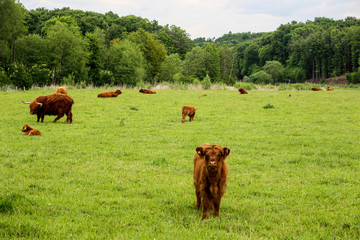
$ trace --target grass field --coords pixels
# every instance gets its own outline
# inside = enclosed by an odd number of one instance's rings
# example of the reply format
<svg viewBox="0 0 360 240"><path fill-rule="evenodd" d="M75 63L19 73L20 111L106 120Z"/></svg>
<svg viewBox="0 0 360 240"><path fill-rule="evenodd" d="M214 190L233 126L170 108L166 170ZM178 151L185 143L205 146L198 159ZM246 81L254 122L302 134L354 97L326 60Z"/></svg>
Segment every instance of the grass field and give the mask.
<svg viewBox="0 0 360 240"><path fill-rule="evenodd" d="M337 89L333 92L291 91L250 91L248 95L241 95L235 91L206 91L158 90L156 95L144 95L135 90L124 90L120 97L109 99L98 99L96 95L108 89L89 89L75 90L69 89L68 93L75 101L73 108L73 124L65 124L66 116L53 124L54 116L45 116L44 123L36 123L36 116L29 115L29 107L20 101L33 101L37 96L51 94L56 90L38 90L22 92L0 92L0 147L0 239L360 239L360 89ZM206 142L230 148L232 154L227 160L229 167L228 187L220 208L220 218L201 221L202 212L195 209L195 195L192 182L192 164L195 148ZM194 122L181 123L181 109L183 105L191 105L198 108ZM22 135L21 128L25 123L41 131L42 136L32 137ZM209 96L200 97L204 92Z"/></svg>

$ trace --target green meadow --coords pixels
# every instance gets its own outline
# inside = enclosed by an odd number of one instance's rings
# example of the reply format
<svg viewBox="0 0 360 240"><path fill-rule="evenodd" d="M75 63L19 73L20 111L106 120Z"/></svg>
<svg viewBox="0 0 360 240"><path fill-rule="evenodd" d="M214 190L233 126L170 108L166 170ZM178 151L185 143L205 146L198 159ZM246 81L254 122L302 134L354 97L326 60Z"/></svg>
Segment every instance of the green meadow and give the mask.
<svg viewBox="0 0 360 240"><path fill-rule="evenodd" d="M36 123L36 116L30 115L28 106L20 101L33 101L37 96L51 94L54 90L0 92L0 239L360 239L360 89L336 89L332 92L324 91L320 92L288 90L284 91L249 91L249 95L240 95L238 91L222 90L158 90L156 95L143 95L136 90L126 89L117 98L98 99L97 94L110 89L68 89L68 94L74 99L72 124L65 124L66 116L54 123L55 116L45 116L44 123ZM195 210L195 196L192 179L194 149L203 143L219 144L230 149L228 186L220 207L220 217L201 221L202 211ZM193 122L181 123L181 109L183 105L191 105L198 109ZM42 136L24 136L20 130L25 123L41 132ZM205 92L208 97L201 97Z"/></svg>

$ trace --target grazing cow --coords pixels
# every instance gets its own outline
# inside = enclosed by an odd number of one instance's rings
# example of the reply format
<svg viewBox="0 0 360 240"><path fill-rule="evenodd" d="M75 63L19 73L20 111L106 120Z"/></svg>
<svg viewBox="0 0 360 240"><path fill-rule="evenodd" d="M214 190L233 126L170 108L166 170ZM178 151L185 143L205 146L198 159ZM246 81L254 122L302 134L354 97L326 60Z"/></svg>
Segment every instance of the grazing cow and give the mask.
<svg viewBox="0 0 360 240"><path fill-rule="evenodd" d="M184 124L186 116L189 116L190 120L191 121L195 120L194 119L195 114L197 109L191 106L183 106L182 109L182 121Z"/></svg>
<svg viewBox="0 0 360 240"><path fill-rule="evenodd" d="M72 113L71 109L74 102L70 96L63 94L58 93L54 93L46 96L40 96L36 98L33 102L22 102L26 104L30 104L30 115L37 114L37 123L41 117L41 122L43 122L45 115L57 115L53 122L55 122L66 114L67 118L66 122L72 123Z"/></svg>
<svg viewBox="0 0 360 240"><path fill-rule="evenodd" d="M25 132L24 135L32 136L41 135L40 131L35 129L34 129L28 125L27 124L23 126L22 131L23 132Z"/></svg>
<svg viewBox="0 0 360 240"><path fill-rule="evenodd" d="M310 89L313 91L322 91L324 90L320 88L316 88L314 87Z"/></svg>
<svg viewBox="0 0 360 240"><path fill-rule="evenodd" d="M56 92L56 93L67 94L67 91L65 87L59 87Z"/></svg>
<svg viewBox="0 0 360 240"><path fill-rule="evenodd" d="M121 90L117 90L114 92L106 92L98 94L98 98L103 98L116 97L120 94L122 94Z"/></svg>
<svg viewBox="0 0 360 240"><path fill-rule="evenodd" d="M334 91L334 88L333 87L329 87L328 86L327 91Z"/></svg>
<svg viewBox="0 0 360 240"><path fill-rule="evenodd" d="M139 92L146 94L156 94L156 92L152 90L146 89L140 89Z"/></svg>
<svg viewBox="0 0 360 240"><path fill-rule="evenodd" d="M239 94L248 94L248 93L245 89L241 88L240 87L238 91L241 93Z"/></svg>
<svg viewBox="0 0 360 240"><path fill-rule="evenodd" d="M211 145L206 143L197 148L194 157L193 181L195 189L196 199L196 208L200 209L203 204L203 213L202 218L203 220L209 218L208 210L213 210L213 217L219 217L219 212L221 199L226 190L228 171L228 166L225 160L230 153L230 149L219 145Z"/></svg>

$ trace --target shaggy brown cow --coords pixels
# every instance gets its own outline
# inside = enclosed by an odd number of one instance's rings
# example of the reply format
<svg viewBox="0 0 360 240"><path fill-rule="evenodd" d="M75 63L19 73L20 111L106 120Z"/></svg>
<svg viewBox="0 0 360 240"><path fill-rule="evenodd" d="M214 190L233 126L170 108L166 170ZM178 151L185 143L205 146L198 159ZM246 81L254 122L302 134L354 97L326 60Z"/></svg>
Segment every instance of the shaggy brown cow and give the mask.
<svg viewBox="0 0 360 240"><path fill-rule="evenodd" d="M120 94L122 94L121 90L117 90L114 92L106 92L98 94L98 98L105 98L112 97L116 97Z"/></svg>
<svg viewBox="0 0 360 240"><path fill-rule="evenodd" d="M310 89L313 91L322 91L324 90L320 88L316 88L314 87Z"/></svg>
<svg viewBox="0 0 360 240"><path fill-rule="evenodd" d="M23 132L25 132L24 135L32 136L41 135L40 131L35 129L34 129L28 125L27 124L23 126L22 131Z"/></svg>
<svg viewBox="0 0 360 240"><path fill-rule="evenodd" d="M191 121L195 120L194 119L195 114L197 109L191 106L183 106L182 109L182 121L184 124L186 116L189 116L190 120Z"/></svg>
<svg viewBox="0 0 360 240"><path fill-rule="evenodd" d="M67 94L67 91L65 87L59 87L56 92L56 93Z"/></svg>
<svg viewBox="0 0 360 240"><path fill-rule="evenodd" d="M140 89L139 92L146 94L156 94L156 92L152 90L146 89Z"/></svg>
<svg viewBox="0 0 360 240"><path fill-rule="evenodd" d="M334 88L333 87L329 87L328 86L327 91L334 91Z"/></svg>
<svg viewBox="0 0 360 240"><path fill-rule="evenodd" d="M241 88L240 87L238 91L241 93L239 94L248 94L248 93L245 89Z"/></svg>
<svg viewBox="0 0 360 240"><path fill-rule="evenodd" d="M54 123L66 114L67 118L66 122L72 123L72 113L71 108L74 103L73 99L69 96L64 94L55 93L45 96L40 96L36 98L33 102L23 102L26 104L30 104L30 114L37 114L37 123L41 117L41 122L43 122L45 115L56 115L58 116L54 119Z"/></svg>
<svg viewBox="0 0 360 240"><path fill-rule="evenodd" d="M219 145L211 145L206 143L196 148L196 152L194 156L193 183L194 183L196 198L196 208L200 209L203 204L203 213L202 218L203 220L209 218L208 210L213 210L213 216L218 218L221 200L226 190L228 171L228 166L225 160L230 153L230 149Z"/></svg>

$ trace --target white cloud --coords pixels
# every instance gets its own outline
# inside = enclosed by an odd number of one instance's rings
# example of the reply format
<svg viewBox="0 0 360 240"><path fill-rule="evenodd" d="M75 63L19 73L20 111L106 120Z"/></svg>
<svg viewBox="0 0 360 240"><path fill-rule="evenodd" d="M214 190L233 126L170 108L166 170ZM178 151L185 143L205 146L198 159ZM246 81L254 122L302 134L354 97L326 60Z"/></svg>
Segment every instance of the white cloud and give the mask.
<svg viewBox="0 0 360 240"><path fill-rule="evenodd" d="M226 0L222 1L214 0L100 0L90 0L86 1L76 0L19 0L28 9L34 9L40 7L44 7L48 9L67 7L89 11L104 13L111 11L121 16L134 15L151 20L156 20L162 25L175 25L185 30L190 34L192 38L201 37L219 37L229 32L264 32L273 31L279 26L295 20L304 22L307 20L312 20L316 17L324 17L336 19L343 19L348 16L360 17L360 1L356 0L321 0L315 1L305 0L301 1L285 0L273 0L269 1L259 0Z"/></svg>

